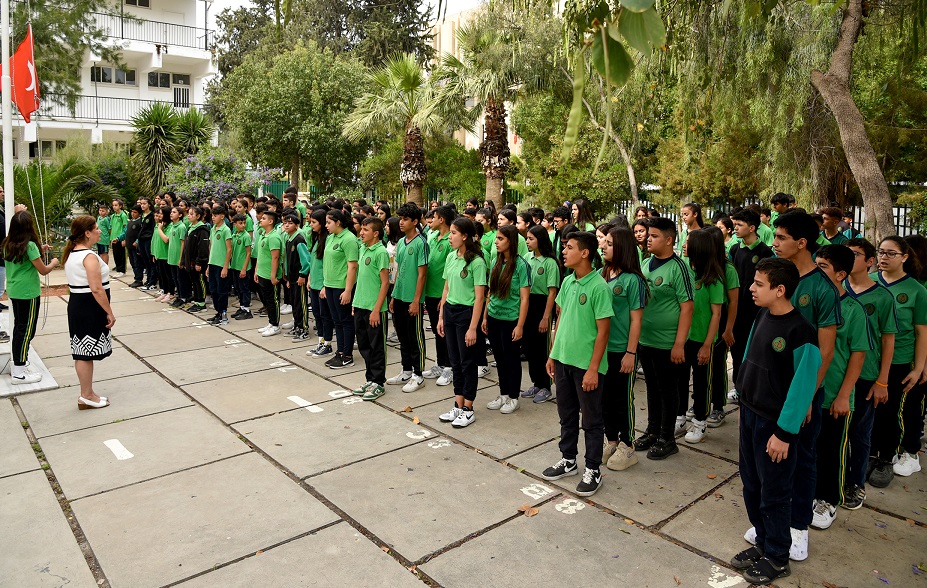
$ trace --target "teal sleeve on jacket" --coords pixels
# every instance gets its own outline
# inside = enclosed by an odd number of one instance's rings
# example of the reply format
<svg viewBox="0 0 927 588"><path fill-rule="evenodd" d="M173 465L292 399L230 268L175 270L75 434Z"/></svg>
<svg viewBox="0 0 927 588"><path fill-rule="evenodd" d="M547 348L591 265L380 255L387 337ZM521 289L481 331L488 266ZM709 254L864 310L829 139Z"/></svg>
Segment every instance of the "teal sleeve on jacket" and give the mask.
<svg viewBox="0 0 927 588"><path fill-rule="evenodd" d="M310 270L311 258L308 246L304 243L298 243L296 249L300 262L300 276L304 278L308 277Z"/></svg>
<svg viewBox="0 0 927 588"><path fill-rule="evenodd" d="M811 344L805 344L793 350L794 375L778 420L776 435L782 441L791 442L798 433L817 390L816 385L818 372L822 364L822 360L819 348Z"/></svg>

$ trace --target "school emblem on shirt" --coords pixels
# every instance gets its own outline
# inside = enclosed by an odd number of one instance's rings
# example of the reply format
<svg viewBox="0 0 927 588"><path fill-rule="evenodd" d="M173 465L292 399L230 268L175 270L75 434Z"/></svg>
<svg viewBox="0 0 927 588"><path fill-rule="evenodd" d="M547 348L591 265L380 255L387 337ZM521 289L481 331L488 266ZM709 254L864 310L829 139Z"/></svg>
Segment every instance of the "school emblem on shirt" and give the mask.
<svg viewBox="0 0 927 588"><path fill-rule="evenodd" d="M905 304L908 300L908 295L905 293L901 293L897 295L896 300L901 304Z"/></svg>
<svg viewBox="0 0 927 588"><path fill-rule="evenodd" d="M873 304L870 303L865 305L865 308L867 315L871 316L875 313L875 308Z"/></svg>
<svg viewBox="0 0 927 588"><path fill-rule="evenodd" d="M369 265L371 264L372 258L368 257L365 260L365 265Z"/></svg>
<svg viewBox="0 0 927 588"><path fill-rule="evenodd" d="M407 249L407 253L410 255L411 255L415 252L411 249Z"/></svg>
<svg viewBox="0 0 927 588"><path fill-rule="evenodd" d="M539 275L543 275L545 271L544 267L539 267L537 270L537 274Z"/></svg>
<svg viewBox="0 0 927 588"><path fill-rule="evenodd" d="M809 294L802 294L799 298L798 302L801 307L806 307L810 304L811 300Z"/></svg>
<svg viewBox="0 0 927 588"><path fill-rule="evenodd" d="M333 250L338 250L340 245L341 244L335 243L333 246Z"/></svg>
<svg viewBox="0 0 927 588"><path fill-rule="evenodd" d="M664 277L658 277L654 280L654 284L657 286L658 286L662 285L664 281L663 278Z"/></svg>
<svg viewBox="0 0 927 588"><path fill-rule="evenodd" d="M772 342L773 350L777 352L781 352L785 349L786 345L784 338L780 337L776 337Z"/></svg>
<svg viewBox="0 0 927 588"><path fill-rule="evenodd" d="M460 276L462 279L466 279L468 275L468 271L466 268L462 270L461 269Z"/></svg>
<svg viewBox="0 0 927 588"><path fill-rule="evenodd" d="M699 290L702 289L702 283L700 282L696 282L695 287L694 285L695 290Z"/></svg>
<svg viewBox="0 0 927 588"><path fill-rule="evenodd" d="M754 255L751 260L752 263L755 264L759 261L759 257L758 255Z"/></svg>
<svg viewBox="0 0 927 588"><path fill-rule="evenodd" d="M585 293L581 293L579 297L579 301L581 305L585 305L587 301L587 297Z"/></svg>
<svg viewBox="0 0 927 588"><path fill-rule="evenodd" d="M613 289L614 296L615 295L620 295L623 291L623 287L620 285L616 285Z"/></svg>

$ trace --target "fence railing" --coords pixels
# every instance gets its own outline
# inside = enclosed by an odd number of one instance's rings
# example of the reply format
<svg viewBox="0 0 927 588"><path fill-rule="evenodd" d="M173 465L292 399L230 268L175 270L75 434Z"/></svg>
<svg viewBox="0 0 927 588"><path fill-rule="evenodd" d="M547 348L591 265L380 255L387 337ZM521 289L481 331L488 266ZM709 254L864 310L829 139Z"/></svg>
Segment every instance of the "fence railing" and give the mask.
<svg viewBox="0 0 927 588"><path fill-rule="evenodd" d="M55 100L60 97L52 93L43 97L42 104L38 114L39 119L62 120L93 120L128 123L143 109L157 102L167 102L182 110L193 108L203 109L203 105L186 102L165 101L80 95L73 109L62 101Z"/></svg>
<svg viewBox="0 0 927 588"><path fill-rule="evenodd" d="M214 30L157 21L133 19L120 16L102 13L93 13L96 24L109 38L148 42L168 46L179 46L209 50L213 45Z"/></svg>

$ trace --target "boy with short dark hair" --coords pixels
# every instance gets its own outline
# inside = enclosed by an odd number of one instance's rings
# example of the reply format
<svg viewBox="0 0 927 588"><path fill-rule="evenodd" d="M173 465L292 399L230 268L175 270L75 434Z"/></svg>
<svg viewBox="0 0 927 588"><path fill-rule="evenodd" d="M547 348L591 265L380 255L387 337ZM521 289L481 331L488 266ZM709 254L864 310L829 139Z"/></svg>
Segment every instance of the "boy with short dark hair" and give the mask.
<svg viewBox="0 0 927 588"><path fill-rule="evenodd" d="M281 254L283 247L283 241L280 233L275 230L278 217L276 211L266 210L261 215L260 223L261 235L257 242L257 262L255 276L255 281L259 284L262 299L269 323L259 331L261 335L266 337L275 335L279 333L280 309L279 283L283 273Z"/></svg>
<svg viewBox="0 0 927 588"><path fill-rule="evenodd" d="M845 243L848 239L839 226L842 221L843 215L842 211L838 208L834 207L827 207L820 210L823 221L821 235L831 244L837 245Z"/></svg>
<svg viewBox="0 0 927 588"><path fill-rule="evenodd" d="M386 339L387 315L384 305L389 291L389 255L382 241L383 221L374 216L365 218L361 226L361 238L363 244L359 259L356 295L353 300L353 312L359 352L366 363L365 384L352 392L367 401L376 400L385 393L386 357Z"/></svg>
<svg viewBox="0 0 927 588"><path fill-rule="evenodd" d="M770 217L770 223L772 227L779 216L789 211L789 209L795 206L795 199L792 195L779 192L774 195L771 199L770 202L772 209Z"/></svg>
<svg viewBox="0 0 927 588"><path fill-rule="evenodd" d="M737 554L730 562L751 584L769 584L779 578L789 575L791 498L798 457L794 444L815 391L816 375L822 363L815 330L790 301L799 281L798 269L787 259L770 259L759 261L751 288L756 303L761 309L747 345L746 357L736 384L741 393L739 465L747 514L756 531L755 546Z"/></svg>
<svg viewBox="0 0 927 588"><path fill-rule="evenodd" d="M232 256L229 265L238 294L239 308L232 318L239 320L246 320L253 317L250 311L251 293L251 283L253 279L253 268L251 263L252 245L252 238L247 228L250 217L244 213L239 213L232 218L235 230L232 236Z"/></svg>
<svg viewBox="0 0 927 588"><path fill-rule="evenodd" d="M206 322L213 325L223 325L228 324L227 310L230 285L229 267L233 250L232 237L231 232L225 222L227 211L225 207L217 205L212 208L212 226L210 232L210 242L207 274L213 305L217 314Z"/></svg>
<svg viewBox="0 0 927 588"><path fill-rule="evenodd" d="M299 230L301 223L298 212L292 209L283 219L282 229L286 236L284 273L289 286L294 326L289 334L293 335L292 342L298 343L308 340L309 336L308 323L308 291L306 286L309 274L311 261L308 246L303 233Z"/></svg>
<svg viewBox="0 0 927 588"><path fill-rule="evenodd" d="M576 232L571 234L564 247L565 264L574 271L565 278L556 299L558 317L553 338L553 344L546 367L548 375L556 381L557 407L561 425L560 444L561 460L543 471L542 477L548 480L556 480L579 473L576 461L581 412L585 447L585 471L575 491L579 496L592 496L601 486L600 467L603 455L604 429L602 398L608 364L607 351L611 318L614 314L611 289L599 272L593 270L594 261L601 265L597 249L598 244L594 234L586 232Z"/></svg>
<svg viewBox="0 0 927 588"><path fill-rule="evenodd" d="M854 387L861 373L867 352L874 348L865 310L860 303L845 290L843 282L852 269L855 259L853 251L842 245L828 245L817 251L816 264L833 282L839 291L843 322L838 326L833 358L824 380L824 399L821 408L827 411L822 417L822 423L817 446L817 479L812 524L816 529L828 529L836 518L836 507L843 503L847 459L848 433L854 405Z"/></svg>
<svg viewBox="0 0 927 588"><path fill-rule="evenodd" d="M97 225L101 232L100 240L96 247L98 254L107 265L109 261L109 248L111 240L111 233L112 221L109 215L109 207L105 202L101 202L98 207Z"/></svg>

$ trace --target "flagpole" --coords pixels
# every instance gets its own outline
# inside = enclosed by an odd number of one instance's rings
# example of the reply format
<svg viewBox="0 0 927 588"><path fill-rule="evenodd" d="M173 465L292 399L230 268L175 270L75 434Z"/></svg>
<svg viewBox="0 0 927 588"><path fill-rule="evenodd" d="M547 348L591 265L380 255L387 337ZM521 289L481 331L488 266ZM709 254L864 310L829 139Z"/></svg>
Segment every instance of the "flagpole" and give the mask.
<svg viewBox="0 0 927 588"><path fill-rule="evenodd" d="M0 0L0 35L2 35L0 57L2 61L2 88L2 102L0 106L2 110L2 135L3 183L5 192L4 205L6 227L8 231L12 216L14 205L13 143L12 124L10 40L11 29L10 16L10 0Z"/></svg>

